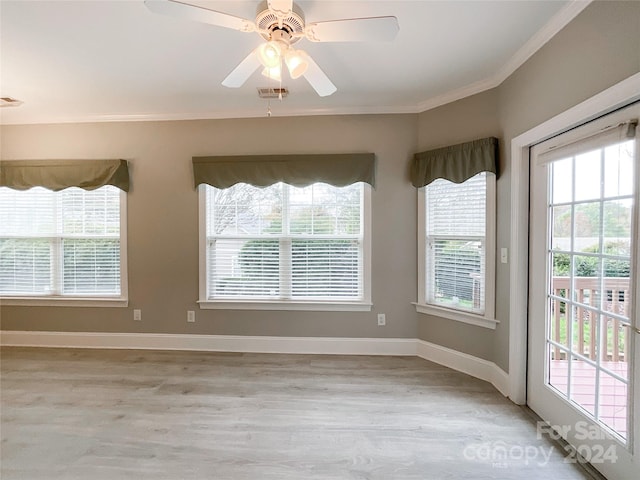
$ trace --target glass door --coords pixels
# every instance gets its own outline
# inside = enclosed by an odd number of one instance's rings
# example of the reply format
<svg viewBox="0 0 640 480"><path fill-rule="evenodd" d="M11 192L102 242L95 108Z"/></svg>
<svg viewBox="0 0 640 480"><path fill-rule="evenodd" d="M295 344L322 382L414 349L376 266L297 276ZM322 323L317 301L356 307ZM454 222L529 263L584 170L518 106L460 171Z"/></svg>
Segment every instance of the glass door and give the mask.
<svg viewBox="0 0 640 480"><path fill-rule="evenodd" d="M565 452L569 460L588 461L611 479L635 479L640 471L634 444L634 394L633 389L638 345L636 302L638 265L638 148L635 128L640 108L633 106L536 146L531 154L531 194L528 403L554 430L540 426L547 433L564 437L573 447Z"/></svg>

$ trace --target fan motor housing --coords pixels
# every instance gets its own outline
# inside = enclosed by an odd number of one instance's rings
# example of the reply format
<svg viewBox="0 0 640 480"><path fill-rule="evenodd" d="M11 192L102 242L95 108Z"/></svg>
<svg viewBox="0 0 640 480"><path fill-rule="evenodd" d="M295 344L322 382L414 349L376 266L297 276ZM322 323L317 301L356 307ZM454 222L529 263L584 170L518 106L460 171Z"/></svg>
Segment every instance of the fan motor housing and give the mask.
<svg viewBox="0 0 640 480"><path fill-rule="evenodd" d="M270 10L266 1L259 5L255 23L258 30L263 38L268 41L273 40L272 35L274 32L281 31L277 36L289 36L288 43L293 44L300 40L304 35L305 24L304 17L302 10L294 3L292 7L292 11L285 17L279 17Z"/></svg>

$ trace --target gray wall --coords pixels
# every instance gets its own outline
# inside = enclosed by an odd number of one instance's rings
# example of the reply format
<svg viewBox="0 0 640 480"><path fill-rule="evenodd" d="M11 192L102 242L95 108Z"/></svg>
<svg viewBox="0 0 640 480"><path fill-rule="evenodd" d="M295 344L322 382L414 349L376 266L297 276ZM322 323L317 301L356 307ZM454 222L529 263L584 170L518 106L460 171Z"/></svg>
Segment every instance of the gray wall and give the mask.
<svg viewBox="0 0 640 480"><path fill-rule="evenodd" d="M491 135L501 137L500 174L497 184L497 248L510 246L510 145L513 138L634 74L640 71L640 2L634 1L594 2L524 64L496 89L419 114L418 146L425 149ZM485 329L418 314L418 338L494 361L508 372L509 338L509 265L496 264L496 318L501 322L494 333Z"/></svg>
<svg viewBox="0 0 640 480"><path fill-rule="evenodd" d="M416 299L416 193L407 179L408 161L414 152L493 135L501 138L500 177L498 181L497 248L509 245L510 185L510 141L514 137L639 71L640 67L640 2L594 2L498 88L416 115L318 117L114 124L3 126L2 158L125 158L131 161L133 189L129 197L129 309L0 307L2 329L187 333L304 336L390 337L419 338L496 362L501 368L508 370L509 265L497 264L497 319L501 322L495 331L416 313L410 303ZM339 313L207 311L197 310L197 196L191 185L190 156L227 154L340 152L375 151L379 161L379 186L373 194L373 311L369 313ZM376 327L375 313L387 313L387 327ZM143 322L132 322L131 308L143 309ZM185 310L196 309L197 323L186 324ZM296 140L283 146L278 139L284 131Z"/></svg>
<svg viewBox="0 0 640 480"><path fill-rule="evenodd" d="M235 120L16 126L3 126L2 158L124 158L130 161L132 189L128 196L128 232L129 308L31 307L1 306L2 328L8 330L29 330L184 333L241 335L377 337L415 338L416 333L415 311L411 303L416 297L416 194L407 177L408 161L416 149L416 115L355 116L245 119ZM315 153L374 152L378 160L378 184L372 195L372 259L374 312L299 312L198 310L196 303L198 292L198 198L193 186L191 156L228 154ZM377 327L377 312L387 314L387 327ZM197 323L186 323L187 309L196 310ZM132 308L142 309L142 322L132 321Z"/></svg>
<svg viewBox="0 0 640 480"><path fill-rule="evenodd" d="M501 137L498 115L497 91L493 89L432 110L421 113L418 118L418 140L419 152L490 136ZM494 331L484 328L424 314L417 314L418 320L417 338L489 360L493 358L493 341Z"/></svg>
<svg viewBox="0 0 640 480"><path fill-rule="evenodd" d="M507 246L509 241L510 185L508 178L510 174L510 147L511 139L640 71L640 1L623 1L619 2L594 2L499 87L499 112L504 150L504 177L507 181L498 182L498 245ZM507 371L509 337L508 320L498 327L494 341L494 362ZM498 268L498 294L504 301L497 304L508 305L509 284L508 271ZM499 314L499 320L508 319L508 309L503 309Z"/></svg>

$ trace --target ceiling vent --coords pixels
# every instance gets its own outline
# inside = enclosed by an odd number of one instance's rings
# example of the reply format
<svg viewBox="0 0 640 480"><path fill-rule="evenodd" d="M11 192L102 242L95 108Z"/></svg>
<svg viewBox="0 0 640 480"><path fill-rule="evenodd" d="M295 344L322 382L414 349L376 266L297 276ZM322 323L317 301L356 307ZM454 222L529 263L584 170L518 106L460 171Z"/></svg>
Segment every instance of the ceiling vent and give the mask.
<svg viewBox="0 0 640 480"><path fill-rule="evenodd" d="M289 92L287 88L258 88L258 93L260 98L271 99L275 99L284 98L288 96Z"/></svg>
<svg viewBox="0 0 640 480"><path fill-rule="evenodd" d="M23 102L14 98L10 97L0 97L0 107L16 107L22 104Z"/></svg>

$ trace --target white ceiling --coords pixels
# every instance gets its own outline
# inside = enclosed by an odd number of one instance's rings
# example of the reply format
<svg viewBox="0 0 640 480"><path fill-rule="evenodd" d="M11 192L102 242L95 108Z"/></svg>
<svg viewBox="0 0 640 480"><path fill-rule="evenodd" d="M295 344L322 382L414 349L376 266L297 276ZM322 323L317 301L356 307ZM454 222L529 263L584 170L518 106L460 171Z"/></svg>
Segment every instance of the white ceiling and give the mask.
<svg viewBox="0 0 640 480"><path fill-rule="evenodd" d="M156 14L147 9L142 0L105 0L47 1L0 0L0 96L21 99L24 105L0 109L3 124L85 121L246 117L266 114L267 101L258 98L256 88L271 86L258 72L240 89L228 89L219 84L262 39L255 33L250 34ZM339 89L330 97L319 98L304 79L282 81L291 93L282 103L271 101L273 115L352 113L418 112L496 86L589 3L581 1L420 1L299 0L307 22L359 17L396 15L401 30L393 43L314 43L304 40L296 45L309 53ZM253 20L259 0L218 1L182 0Z"/></svg>

